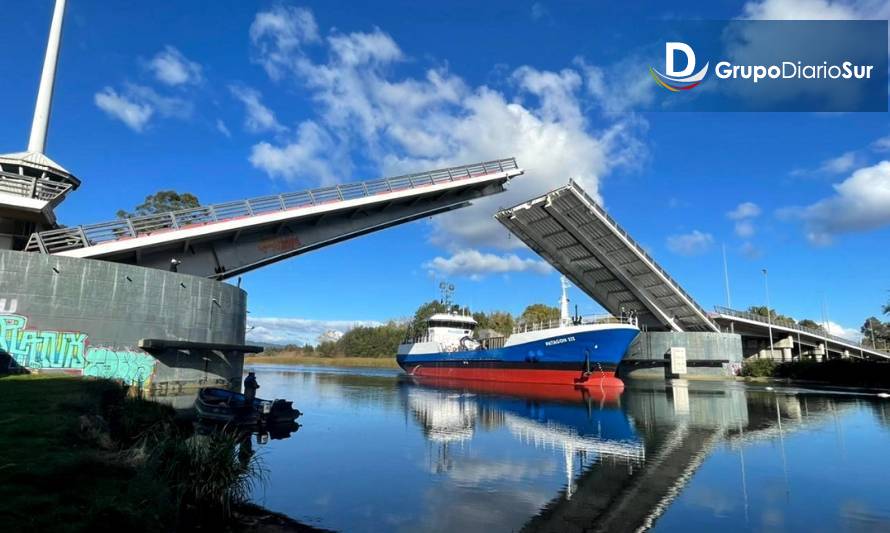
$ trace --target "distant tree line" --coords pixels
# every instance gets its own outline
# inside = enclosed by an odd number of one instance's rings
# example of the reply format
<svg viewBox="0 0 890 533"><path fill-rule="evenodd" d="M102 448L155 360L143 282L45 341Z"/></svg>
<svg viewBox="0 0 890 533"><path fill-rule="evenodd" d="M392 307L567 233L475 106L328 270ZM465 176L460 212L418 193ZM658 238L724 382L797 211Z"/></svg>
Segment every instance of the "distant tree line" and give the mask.
<svg viewBox="0 0 890 533"><path fill-rule="evenodd" d="M511 334L515 325L526 323L538 323L559 318L560 312L558 308L540 304L529 305L517 318L505 311L473 312L468 308L455 305L448 307L439 300L423 303L416 311L411 319L406 321L391 321L378 326L357 326L347 331L338 341L323 341L316 346L308 345L301 346L290 344L280 348L265 350L264 355L272 355L287 353L303 356L342 357L393 357L397 351L398 345L410 337L425 331L427 319L436 313L454 312L472 316L478 323L477 330L490 330L490 334L505 336Z"/></svg>
<svg viewBox="0 0 890 533"><path fill-rule="evenodd" d="M765 306L752 306L747 309L748 313L770 318L774 323L778 324L795 325L818 331L824 334L825 332L823 325L811 319L803 319L798 321L793 318L777 312L773 309L769 309Z"/></svg>

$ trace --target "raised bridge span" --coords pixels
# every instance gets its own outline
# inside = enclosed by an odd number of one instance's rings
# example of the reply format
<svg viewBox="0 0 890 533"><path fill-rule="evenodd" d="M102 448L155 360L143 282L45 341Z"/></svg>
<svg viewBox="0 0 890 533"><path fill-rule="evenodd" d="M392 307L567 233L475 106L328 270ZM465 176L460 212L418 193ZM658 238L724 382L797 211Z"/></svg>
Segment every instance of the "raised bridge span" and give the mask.
<svg viewBox="0 0 890 533"><path fill-rule="evenodd" d="M761 353L767 348L775 359L790 360L795 356L810 355L820 358L830 353L843 356L888 359L890 354L863 343L793 324L767 320L767 318L726 308L716 308L715 312L708 312L622 227L573 180L566 185L496 214L496 219L532 249L614 316L633 313L645 329L652 331L693 332L736 332L757 345L754 350ZM769 345L770 330L773 334L773 346Z"/></svg>
<svg viewBox="0 0 890 533"><path fill-rule="evenodd" d="M25 250L70 257L99 259L160 269L170 269L171 260L179 261L178 272L218 279L226 279L287 258L354 237L469 205L474 199L502 192L509 180L523 173L514 157L394 177L365 181L205 206L153 215L119 219L109 222L35 232L28 241Z"/></svg>

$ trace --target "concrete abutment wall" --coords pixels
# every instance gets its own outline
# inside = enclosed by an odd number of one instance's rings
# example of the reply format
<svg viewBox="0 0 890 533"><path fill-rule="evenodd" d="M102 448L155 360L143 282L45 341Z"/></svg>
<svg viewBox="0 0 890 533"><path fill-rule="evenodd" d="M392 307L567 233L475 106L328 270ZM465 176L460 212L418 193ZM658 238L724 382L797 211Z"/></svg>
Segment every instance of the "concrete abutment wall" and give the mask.
<svg viewBox="0 0 890 533"><path fill-rule="evenodd" d="M138 347L142 338L230 345L244 345L247 293L234 286L200 277L110 262L4 250L0 250L0 352L3 368L61 372L80 375L112 378L157 394L178 394L206 385L237 385L243 366L243 353L234 350L186 349L167 348L150 354Z"/></svg>
<svg viewBox="0 0 890 533"><path fill-rule="evenodd" d="M672 347L685 348L687 373L684 377L725 377L736 375L741 368L742 358L742 343L740 335L729 333L695 332L662 332L642 331L630 346L619 368L619 377L639 377L662 378L672 377L670 356Z"/></svg>

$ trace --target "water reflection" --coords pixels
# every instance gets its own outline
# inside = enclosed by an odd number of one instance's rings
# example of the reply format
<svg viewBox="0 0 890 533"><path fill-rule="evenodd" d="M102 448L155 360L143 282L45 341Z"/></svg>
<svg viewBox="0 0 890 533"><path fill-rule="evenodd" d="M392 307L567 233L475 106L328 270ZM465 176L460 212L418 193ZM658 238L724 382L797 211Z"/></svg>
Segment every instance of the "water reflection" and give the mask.
<svg viewBox="0 0 890 533"><path fill-rule="evenodd" d="M255 496L269 507L314 525L341 530L464 531L626 531L652 527L665 530L687 529L691 523L704 530L889 528L889 504L879 497L890 462L884 451L890 442L887 423L890 412L883 402L870 398L793 389L771 391L733 383L629 382L624 391L408 379L393 372L284 369L257 369L264 390L277 397L290 397L305 414L302 428L294 438L269 443L262 454L271 476L269 485Z"/></svg>

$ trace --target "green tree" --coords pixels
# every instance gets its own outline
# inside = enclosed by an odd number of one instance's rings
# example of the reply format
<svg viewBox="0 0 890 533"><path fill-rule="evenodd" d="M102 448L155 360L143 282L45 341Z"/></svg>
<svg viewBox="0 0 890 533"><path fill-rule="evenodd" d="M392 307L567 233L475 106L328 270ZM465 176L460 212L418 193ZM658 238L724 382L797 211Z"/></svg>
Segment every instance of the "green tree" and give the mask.
<svg viewBox="0 0 890 533"><path fill-rule="evenodd" d="M770 309L769 312L766 306L752 306L747 309L747 312L753 314L768 318L776 322L797 323L794 319L776 312L775 309Z"/></svg>
<svg viewBox="0 0 890 533"><path fill-rule="evenodd" d="M503 311L494 311L490 313L480 312L476 312L471 315L477 323L477 329L490 329L502 335L508 335L513 332L514 323L514 319L511 314Z"/></svg>
<svg viewBox="0 0 890 533"><path fill-rule="evenodd" d="M488 328L504 335L508 335L512 333L515 323L513 316L509 313L501 311L495 311L488 315Z"/></svg>
<svg viewBox="0 0 890 533"><path fill-rule="evenodd" d="M890 322L883 322L875 317L868 317L859 331L864 335L862 340L867 346L873 343L878 347L890 345Z"/></svg>
<svg viewBox="0 0 890 533"><path fill-rule="evenodd" d="M519 322L529 324L539 323L559 319L560 315L560 311L558 308L539 303L528 305L520 316Z"/></svg>
<svg viewBox="0 0 890 533"><path fill-rule="evenodd" d="M319 355L323 357L334 357L341 354L339 350L336 342L326 341L319 344L316 350Z"/></svg>
<svg viewBox="0 0 890 533"><path fill-rule="evenodd" d="M426 330L426 320L433 315L439 313L443 313L447 311L446 307L440 300L432 300L421 305L415 312L412 326L414 331L418 332Z"/></svg>
<svg viewBox="0 0 890 533"><path fill-rule="evenodd" d="M199 207L200 205L199 199L194 195L190 193L179 193L173 190L162 190L150 195L146 196L144 202L136 207L133 212L128 212L122 209L117 211L118 218L125 218L163 213L185 209Z"/></svg>
<svg viewBox="0 0 890 533"><path fill-rule="evenodd" d="M404 326L395 322L389 323L374 327L360 326L351 329L345 333L337 343L338 352L348 357L392 357L396 354L397 348L404 338L405 334Z"/></svg>
<svg viewBox="0 0 890 533"><path fill-rule="evenodd" d="M824 329L822 325L815 321L810 319L803 319L797 323L802 327L819 331L824 333Z"/></svg>

